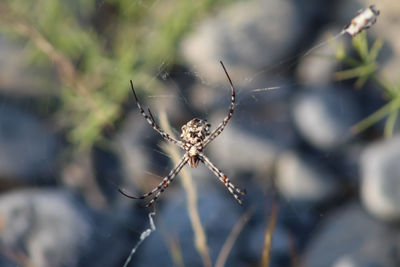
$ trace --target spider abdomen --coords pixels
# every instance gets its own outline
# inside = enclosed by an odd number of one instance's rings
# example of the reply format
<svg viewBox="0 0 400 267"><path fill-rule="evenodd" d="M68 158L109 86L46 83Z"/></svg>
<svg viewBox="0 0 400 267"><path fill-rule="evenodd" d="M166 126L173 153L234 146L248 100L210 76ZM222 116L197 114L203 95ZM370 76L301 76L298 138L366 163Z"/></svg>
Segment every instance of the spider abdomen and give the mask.
<svg viewBox="0 0 400 267"><path fill-rule="evenodd" d="M196 118L183 125L181 129L182 130L181 137L183 140L192 145L199 144L208 136L210 135L210 127L211 125L205 120L204 120Z"/></svg>

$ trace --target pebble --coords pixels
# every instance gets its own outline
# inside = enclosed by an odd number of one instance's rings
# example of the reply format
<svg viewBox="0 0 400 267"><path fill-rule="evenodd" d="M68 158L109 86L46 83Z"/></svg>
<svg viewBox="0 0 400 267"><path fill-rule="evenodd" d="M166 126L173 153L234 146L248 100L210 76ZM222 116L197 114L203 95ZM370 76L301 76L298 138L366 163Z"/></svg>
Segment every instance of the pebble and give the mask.
<svg viewBox="0 0 400 267"><path fill-rule="evenodd" d="M324 163L306 155L303 155L293 151L287 151L280 155L277 162L277 170L276 181L278 190L287 200L292 201L305 202L311 204L317 204L332 198L338 190L338 178L334 176L332 172L323 165Z"/></svg>
<svg viewBox="0 0 400 267"><path fill-rule="evenodd" d="M304 266L313 267L327 266L342 267L387 266L398 266L400 249L399 245L400 239L400 233L395 229L387 226L369 216L365 212L359 204L354 202L342 207L338 210L327 217L320 227L319 231L314 233L311 241L305 253L303 264Z"/></svg>
<svg viewBox="0 0 400 267"><path fill-rule="evenodd" d="M26 54L24 51L24 46L15 41L11 41L4 35L0 33L0 91L4 94L15 97L38 96L42 96L46 94L46 90L42 90L36 86L37 82L37 75L43 75L40 70L27 66L27 61Z"/></svg>
<svg viewBox="0 0 400 267"><path fill-rule="evenodd" d="M342 30L342 29L335 27L331 27L325 29L320 32L318 37L309 50L306 51L304 55L299 59L299 63L296 70L296 75L299 81L302 85L318 87L319 86L325 86L332 82L335 73L340 63L335 57L335 50L329 42L330 39ZM335 46L345 45L343 39L334 39Z"/></svg>
<svg viewBox="0 0 400 267"><path fill-rule="evenodd" d="M233 173L248 172L260 175L268 173L272 170L276 157L281 148L278 143L275 143L268 139L256 135L249 131L245 131L232 122L225 128L224 132L211 143L205 152L209 154L209 158L222 170L230 170L226 173Z"/></svg>
<svg viewBox="0 0 400 267"><path fill-rule="evenodd" d="M350 127L359 121L360 117L357 104L349 94L340 90L340 88L330 87L326 88L320 88L313 90L307 90L301 93L295 98L292 112L295 124L300 133L310 144L319 149L324 150L334 150L346 144L351 140Z"/></svg>
<svg viewBox="0 0 400 267"><path fill-rule="evenodd" d="M390 222L400 222L400 167L400 135L392 138L368 145L362 153L360 161L361 183L361 198L364 205L371 213L378 218Z"/></svg>
<svg viewBox="0 0 400 267"><path fill-rule="evenodd" d="M35 183L41 180L42 181L50 176L56 167L57 140L53 134L45 126L40 120L31 114L17 107L8 104L2 103L0 107L0 180L9 177L9 182L13 183L19 181Z"/></svg>
<svg viewBox="0 0 400 267"><path fill-rule="evenodd" d="M78 266L78 260L84 252L91 233L92 227L86 219L83 210L79 208L68 194L61 190L41 189L26 190L16 191L4 194L0 198L0 215L2 222L0 240L3 246L10 249L17 254L25 255L34 266L50 267L65 266Z"/></svg>
<svg viewBox="0 0 400 267"><path fill-rule="evenodd" d="M294 3L290 1L268 0L252 0L254 1L237 2L219 12L214 16L207 19L190 35L183 40L181 49L183 55L195 71L202 74L208 80L215 83L220 82L225 82L225 78L221 71L217 60L222 60L228 67L229 72L232 77L250 77L266 66L270 66L292 51L305 29L309 16L301 16Z"/></svg>

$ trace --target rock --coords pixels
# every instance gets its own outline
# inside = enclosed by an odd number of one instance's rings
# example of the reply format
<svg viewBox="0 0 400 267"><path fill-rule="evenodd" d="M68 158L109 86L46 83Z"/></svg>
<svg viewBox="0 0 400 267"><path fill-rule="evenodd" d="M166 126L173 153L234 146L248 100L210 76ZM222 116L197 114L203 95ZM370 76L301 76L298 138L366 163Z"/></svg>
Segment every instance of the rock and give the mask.
<svg viewBox="0 0 400 267"><path fill-rule="evenodd" d="M301 84L309 86L325 86L332 82L335 72L340 63L335 57L335 49L329 44L328 40L343 30L339 28L328 28L323 30L310 48L299 60L299 64L296 71L296 75ZM336 39L335 42L337 46L343 45L343 39Z"/></svg>
<svg viewBox="0 0 400 267"><path fill-rule="evenodd" d="M84 255L81 258L79 266L121 266L128 256L132 248L136 242L140 233L140 229L144 228L148 223L147 217L143 210L136 208L132 209L132 205L117 203L120 205L115 205L113 206L105 212L99 213L94 215L90 214L92 233L91 238ZM133 199L129 200L134 203Z"/></svg>
<svg viewBox="0 0 400 267"><path fill-rule="evenodd" d="M332 266L338 267L351 266L398 266L399 261L398 257L400 250L399 244L400 240L400 234L396 229L388 227L368 216L361 208L358 204L353 203L342 208L325 219L325 223L320 227L320 231L315 234L310 243L305 253L303 264L309 267Z"/></svg>
<svg viewBox="0 0 400 267"><path fill-rule="evenodd" d="M38 77L44 75L40 71L27 67L26 51L24 54L24 46L16 43L17 42L8 40L6 36L0 34L0 90L1 92L11 96L37 96L45 94L47 90L41 90L35 85Z"/></svg>
<svg viewBox="0 0 400 267"><path fill-rule="evenodd" d="M49 177L55 168L57 147L57 142L55 136L34 116L8 104L3 103L0 108L0 175L1 179L9 179L11 183L16 181L31 182L37 182Z"/></svg>
<svg viewBox="0 0 400 267"><path fill-rule="evenodd" d="M278 152L281 148L279 144L251 133L240 128L235 124L232 121L225 129L219 138L217 137L209 146L205 152L216 166L222 170L228 175L232 173L248 172L259 175L264 175L272 170L273 164Z"/></svg>
<svg viewBox="0 0 400 267"><path fill-rule="evenodd" d="M400 163L400 136L391 138L368 146L362 154L360 161L361 177L361 196L363 203L370 212L375 216L383 220L399 222L400 220Z"/></svg>
<svg viewBox="0 0 400 267"><path fill-rule="evenodd" d="M366 258L361 258L360 255L353 255L349 254L339 258L332 266L335 267L367 267L392 266L394 267L398 265L388 265L386 264L382 265L382 262L380 262L374 259L368 258L368 255L361 255L365 257Z"/></svg>
<svg viewBox="0 0 400 267"><path fill-rule="evenodd" d="M301 155L295 152L289 151L279 155L277 166L277 172L276 181L278 189L285 198L291 201L305 202L311 204L317 204L328 199L333 197L338 190L338 180L323 164L323 162L318 162L317 160L306 155Z"/></svg>
<svg viewBox="0 0 400 267"><path fill-rule="evenodd" d="M212 82L225 82L225 78L221 71L217 60L221 60L229 67L228 71L232 77L237 77L238 87L243 82L242 77L251 77L261 69L270 66L292 52L304 31L311 16L302 16L299 12L302 8L296 8L294 1L264 0L256 0L254 1L238 2L223 10L213 17L207 19L190 35L182 42L182 53L191 66L196 69L196 73L200 73L208 80Z"/></svg>
<svg viewBox="0 0 400 267"><path fill-rule="evenodd" d="M24 190L5 194L0 197L0 216L2 220L2 226L0 229L0 241L2 246L16 254L25 255L31 264L35 266L51 267L62 266L78 266L78 259L84 252L91 233L91 226L84 216L83 212L73 201L71 196L62 191L58 190L43 189L41 190Z"/></svg>
<svg viewBox="0 0 400 267"><path fill-rule="evenodd" d="M336 149L350 141L352 137L350 133L350 127L359 121L359 110L356 103L350 95L337 88L322 88L318 90L309 90L299 94L294 101L293 110L293 115L295 124L302 135L308 142L317 148L323 150L332 150Z"/></svg>
<svg viewBox="0 0 400 267"><path fill-rule="evenodd" d="M222 133L212 141L205 151L218 161L222 161L223 168L236 168L240 171L249 171L259 173L270 170L277 152L284 148L297 143L298 139L293 126L290 115L290 105L287 100L292 93L292 89L288 86L289 82L281 83L275 90L269 90L261 86L268 84L266 79L258 79L251 82L244 88L236 89L236 105L234 114ZM213 97L208 97L215 102L206 109L201 111L204 115L200 117L206 119L211 125L211 131L217 127L227 115L230 102L230 94L226 87L221 95L220 90L206 90L212 92ZM248 87L251 83L254 87ZM193 97L193 103L197 100Z"/></svg>
<svg viewBox="0 0 400 267"><path fill-rule="evenodd" d="M396 5L392 5L391 1L386 0L384 1L379 1L379 3L376 3L378 8L381 10L381 14L378 18L377 22L374 26L373 30L375 34L374 33L374 37L384 40L384 46L382 50L378 59L379 63L383 63L379 70L380 75L387 81L398 81L398 72L396 72L400 67L400 43L399 39L395 37L396 35L397 29L394 24L393 21L398 19L398 15L400 11L400 6L397 2Z"/></svg>
<svg viewBox="0 0 400 267"><path fill-rule="evenodd" d="M14 259L10 259L14 256L10 255L8 257L5 255L0 255L0 266L5 267L13 267L21 265L22 267L23 261L22 257L20 260L20 262L19 264L18 259L12 260ZM3 249L2 253L6 254L10 252L8 251L4 251Z"/></svg>

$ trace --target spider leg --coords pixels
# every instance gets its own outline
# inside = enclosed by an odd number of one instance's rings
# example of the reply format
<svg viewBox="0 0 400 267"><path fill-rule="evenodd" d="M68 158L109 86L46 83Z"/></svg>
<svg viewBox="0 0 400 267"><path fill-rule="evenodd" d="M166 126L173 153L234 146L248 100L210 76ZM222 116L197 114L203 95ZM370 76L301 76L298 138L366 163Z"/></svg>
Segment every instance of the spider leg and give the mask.
<svg viewBox="0 0 400 267"><path fill-rule="evenodd" d="M147 207L151 206L159 197L161 193L163 193L168 187L175 177L186 164L190 158L185 154L181 160L170 172L166 177L164 177L160 184L151 191L150 192L138 197L130 195L124 192L123 190L119 189L119 192L125 196L129 198L136 199L144 199L147 197L156 193L155 195L149 202L146 206Z"/></svg>
<svg viewBox="0 0 400 267"><path fill-rule="evenodd" d="M152 128L160 134L164 139L173 143L177 145L182 148L183 148L183 146L182 142L175 139L161 129L156 122L149 108L148 109L149 115L146 114L144 110L140 104L134 88L132 80L130 80L131 88L135 98L136 102L137 105L140 112L147 121L152 127Z"/></svg>
<svg viewBox="0 0 400 267"><path fill-rule="evenodd" d="M246 193L245 189L241 189L232 183L228 177L221 171L202 153L201 152L200 157L201 161L212 171L227 188L229 191L235 198L239 203L240 204L242 204L242 201L238 194L243 195L247 194Z"/></svg>
<svg viewBox="0 0 400 267"><path fill-rule="evenodd" d="M228 114L215 130L204 140L204 144L203 147L205 147L213 140L219 135L221 134L228 122L231 118L233 114L235 106L235 92L233 84L229 75L222 61L220 61L221 64L225 73L230 84L231 90L231 102Z"/></svg>

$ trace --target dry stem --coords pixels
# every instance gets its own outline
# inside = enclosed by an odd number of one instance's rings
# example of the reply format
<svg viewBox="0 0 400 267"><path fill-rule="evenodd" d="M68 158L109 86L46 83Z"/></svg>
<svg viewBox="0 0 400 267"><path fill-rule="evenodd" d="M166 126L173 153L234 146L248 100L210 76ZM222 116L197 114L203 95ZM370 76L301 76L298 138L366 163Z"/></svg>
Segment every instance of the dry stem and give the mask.
<svg viewBox="0 0 400 267"><path fill-rule="evenodd" d="M0 4L0 22L7 24L16 32L32 41L38 49L48 56L48 57L55 65L58 75L65 84L75 87L80 97L84 98L95 113L99 118L103 125L108 123L108 118L107 117L97 103L92 98L88 89L83 84L71 61L59 51L37 30L17 15L12 12L5 4Z"/></svg>
<svg viewBox="0 0 400 267"><path fill-rule="evenodd" d="M195 246L201 257L205 267L211 267L211 259L209 254L205 232L200 220L197 205L197 193L191 176L188 170L183 168L180 172L181 180L184 188L187 194L187 207L190 219L194 233ZM174 164L177 164L180 160L182 156L175 145L170 143L162 147L171 157ZM166 116L163 111L160 115L160 123L162 128L171 133L172 132Z"/></svg>
<svg viewBox="0 0 400 267"><path fill-rule="evenodd" d="M232 230L224 244L220 252L216 262L215 267L224 267L227 258L238 236L247 222L251 216L253 212L254 211L250 209L250 210L243 214L238 221L234 226Z"/></svg>
<svg viewBox="0 0 400 267"><path fill-rule="evenodd" d="M275 228L278 210L278 207L276 203L274 203L272 208L271 215L270 220L269 218L269 223L266 227L265 234L264 246L263 251L261 265L259 266L264 267L268 267L270 263L270 253L272 245L272 241L273 233Z"/></svg>

